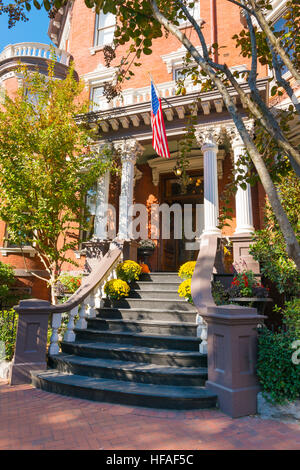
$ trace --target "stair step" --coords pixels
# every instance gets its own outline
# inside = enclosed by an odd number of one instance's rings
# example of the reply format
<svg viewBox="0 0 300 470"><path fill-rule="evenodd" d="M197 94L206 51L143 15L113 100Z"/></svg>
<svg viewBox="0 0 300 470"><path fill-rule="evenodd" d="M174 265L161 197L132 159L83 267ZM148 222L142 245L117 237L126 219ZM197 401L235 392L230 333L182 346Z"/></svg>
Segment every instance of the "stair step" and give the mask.
<svg viewBox="0 0 300 470"><path fill-rule="evenodd" d="M76 375L87 376L97 378L105 378L124 381L131 381L141 383L149 383L161 385L198 386L203 386L207 378L207 368L161 366L154 364L130 362L107 359L83 357L72 355L60 354L55 356L50 356L49 365L61 372Z"/></svg>
<svg viewBox="0 0 300 470"><path fill-rule="evenodd" d="M106 319L112 319L135 320L156 320L176 322L176 321L185 322L195 322L196 320L197 310L184 311L180 310L154 309L143 309L141 308L131 309L126 308L122 309L112 308L106 307L108 308L102 308L98 310L97 318Z"/></svg>
<svg viewBox="0 0 300 470"><path fill-rule="evenodd" d="M160 282L156 282L158 283L147 281L136 281L133 283L131 283L131 288L135 290L148 291L156 291L156 289L160 290L169 291L169 290L178 292L177 291L179 286L182 281L183 280L178 280L180 281Z"/></svg>
<svg viewBox="0 0 300 470"><path fill-rule="evenodd" d="M47 391L95 401L102 401L137 406L145 406L158 408L179 409L194 409L215 407L217 397L203 387L190 387L148 384L115 380L94 378L85 376L64 374L54 370L48 370L46 371L36 371L32 372L32 381L34 386Z"/></svg>
<svg viewBox="0 0 300 470"><path fill-rule="evenodd" d="M128 297L123 299L111 301L106 299L104 303L104 307L127 308L134 308L132 309L140 308L157 309L180 310L184 311L195 310L194 306L185 300L180 300L180 296L178 299L157 299L154 297L150 299L140 299Z"/></svg>
<svg viewBox="0 0 300 470"><path fill-rule="evenodd" d="M181 283L183 279L179 278L179 277L177 272L159 272L155 273L143 273L140 277L139 281L145 282L146 281L154 283L161 283L176 282Z"/></svg>
<svg viewBox="0 0 300 470"><path fill-rule="evenodd" d="M92 318L86 317L88 328L99 330L103 330L129 332L157 334L191 336L196 336L197 330L197 325L195 322L191 323L159 321L143 320L138 320L110 319Z"/></svg>
<svg viewBox="0 0 300 470"><path fill-rule="evenodd" d="M171 335L173 336L153 335L140 333L107 331L108 330L97 330L88 328L81 330L75 329L76 339L81 340L112 342L147 346L152 347L187 350L198 351L201 339L196 337L180 336Z"/></svg>
<svg viewBox="0 0 300 470"><path fill-rule="evenodd" d="M159 365L165 365L179 367L207 367L207 356L196 351L160 349L158 348L141 346L129 344L103 343L90 342L86 341L76 341L71 343L62 341L61 346L63 352L68 354L87 357L113 359L125 361L148 363Z"/></svg>
<svg viewBox="0 0 300 470"><path fill-rule="evenodd" d="M137 298L144 299L146 300L155 298L157 300L182 300L179 295L177 290L141 290L137 289L135 290L131 290L130 295L131 298ZM161 288L161 284L159 287Z"/></svg>

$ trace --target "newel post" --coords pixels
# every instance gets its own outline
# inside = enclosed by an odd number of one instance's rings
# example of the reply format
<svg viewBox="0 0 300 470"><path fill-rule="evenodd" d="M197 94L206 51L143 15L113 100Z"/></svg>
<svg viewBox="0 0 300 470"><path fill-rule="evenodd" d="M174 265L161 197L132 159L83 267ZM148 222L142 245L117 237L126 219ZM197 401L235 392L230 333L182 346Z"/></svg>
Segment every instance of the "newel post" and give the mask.
<svg viewBox="0 0 300 470"><path fill-rule="evenodd" d="M46 358L48 320L51 309L51 303L47 301L36 299L22 300L15 309L19 316L15 352L11 371L10 384L14 385L27 383L31 383L30 370L43 370L47 369Z"/></svg>
<svg viewBox="0 0 300 470"><path fill-rule="evenodd" d="M257 314L257 309L233 305L226 305L222 306L209 306L203 316L208 325L207 351L208 355L208 380L205 387L217 394L220 410L234 418L257 413L257 394L259 390L259 385L256 373L257 355L257 326L262 324L265 317Z"/></svg>

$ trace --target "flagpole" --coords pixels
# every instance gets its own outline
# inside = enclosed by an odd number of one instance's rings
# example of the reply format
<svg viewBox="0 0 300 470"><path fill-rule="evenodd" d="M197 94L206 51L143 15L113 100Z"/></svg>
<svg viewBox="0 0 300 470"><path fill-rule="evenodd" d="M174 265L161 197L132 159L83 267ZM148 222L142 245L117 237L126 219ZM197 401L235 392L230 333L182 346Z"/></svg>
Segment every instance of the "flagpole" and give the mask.
<svg viewBox="0 0 300 470"><path fill-rule="evenodd" d="M154 80L152 75L149 71L148 74L150 78L150 80L153 84L157 93L158 97L161 98L160 93L154 81Z"/></svg>

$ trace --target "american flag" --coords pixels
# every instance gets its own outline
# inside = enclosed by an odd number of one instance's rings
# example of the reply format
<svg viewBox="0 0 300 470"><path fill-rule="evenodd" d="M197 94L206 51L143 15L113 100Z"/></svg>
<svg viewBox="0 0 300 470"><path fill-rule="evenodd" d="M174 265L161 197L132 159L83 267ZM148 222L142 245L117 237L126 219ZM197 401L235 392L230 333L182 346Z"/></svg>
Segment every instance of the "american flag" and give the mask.
<svg viewBox="0 0 300 470"><path fill-rule="evenodd" d="M170 158L169 148L168 145L165 128L162 110L161 101L157 96L153 82L151 80L151 120L152 130L153 134L152 145L154 149L158 155L164 158Z"/></svg>

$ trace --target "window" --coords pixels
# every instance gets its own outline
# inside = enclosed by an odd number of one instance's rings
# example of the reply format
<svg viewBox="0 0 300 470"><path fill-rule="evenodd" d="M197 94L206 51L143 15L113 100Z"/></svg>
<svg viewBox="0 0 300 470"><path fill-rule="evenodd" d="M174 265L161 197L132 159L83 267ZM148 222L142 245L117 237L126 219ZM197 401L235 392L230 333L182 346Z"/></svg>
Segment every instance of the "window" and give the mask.
<svg viewBox="0 0 300 470"><path fill-rule="evenodd" d="M99 12L101 13L96 15L95 28L95 35L94 46L103 46L109 44L113 42L115 26L116 22L115 17L116 16L111 13L104 14L103 12Z"/></svg>
<svg viewBox="0 0 300 470"><path fill-rule="evenodd" d="M81 241L88 241L93 237L94 233L95 216L96 212L96 192L97 186L96 184L87 192L85 202L88 209L89 214L87 215L86 222L87 230L84 230L82 233Z"/></svg>
<svg viewBox="0 0 300 470"><path fill-rule="evenodd" d="M104 87L102 86L98 86L100 87L93 87L91 91L91 98L90 98L92 103L91 105L92 111L97 111L101 109L100 103L102 100L103 95L104 97Z"/></svg>
<svg viewBox="0 0 300 470"><path fill-rule="evenodd" d="M194 19L198 21L200 18L200 2L198 1L194 1L194 6L192 7L189 6L189 3L192 3L193 0L186 0L186 5L189 12ZM181 18L177 21L179 21L179 26L182 27L186 27L191 25L191 23L187 20L183 18Z"/></svg>

